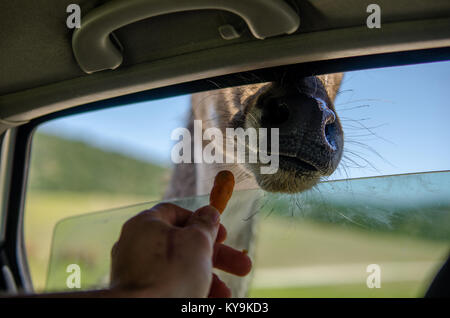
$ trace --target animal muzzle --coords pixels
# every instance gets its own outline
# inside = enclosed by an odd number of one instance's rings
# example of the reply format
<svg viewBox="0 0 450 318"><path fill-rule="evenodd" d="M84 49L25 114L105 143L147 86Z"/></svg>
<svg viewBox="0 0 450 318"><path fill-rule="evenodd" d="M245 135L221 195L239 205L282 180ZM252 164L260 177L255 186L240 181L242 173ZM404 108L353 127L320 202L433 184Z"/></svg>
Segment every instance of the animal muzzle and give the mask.
<svg viewBox="0 0 450 318"><path fill-rule="evenodd" d="M338 164L341 156L343 143L342 130L337 116L324 99L297 92L275 97L269 94L259 100L258 107L261 111L261 127L268 128L279 128L279 152L281 169L315 173L322 175L329 175L334 171Z"/></svg>

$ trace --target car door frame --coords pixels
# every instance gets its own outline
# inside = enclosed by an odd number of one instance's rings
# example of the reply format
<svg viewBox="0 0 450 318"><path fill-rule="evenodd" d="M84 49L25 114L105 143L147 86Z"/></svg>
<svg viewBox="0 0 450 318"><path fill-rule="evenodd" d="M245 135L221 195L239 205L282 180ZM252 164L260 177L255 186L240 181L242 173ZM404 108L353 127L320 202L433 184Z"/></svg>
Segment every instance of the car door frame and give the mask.
<svg viewBox="0 0 450 318"><path fill-rule="evenodd" d="M353 57L273 67L246 72L226 75L168 86L77 106L36 118L25 124L8 129L1 137L1 156L0 169L2 173L0 181L0 195L2 211L0 215L3 219L4 230L0 237L0 288L11 291L16 290L27 293L34 292L27 262L23 231L24 208L26 197L26 187L33 133L41 123L56 118L79 113L133 103L153 100L185 94L231 86L235 86L259 82L272 81L285 71L294 72L300 76L306 76L384 67L407 65L450 60L450 47L406 51ZM5 274L9 271L13 279L13 283Z"/></svg>

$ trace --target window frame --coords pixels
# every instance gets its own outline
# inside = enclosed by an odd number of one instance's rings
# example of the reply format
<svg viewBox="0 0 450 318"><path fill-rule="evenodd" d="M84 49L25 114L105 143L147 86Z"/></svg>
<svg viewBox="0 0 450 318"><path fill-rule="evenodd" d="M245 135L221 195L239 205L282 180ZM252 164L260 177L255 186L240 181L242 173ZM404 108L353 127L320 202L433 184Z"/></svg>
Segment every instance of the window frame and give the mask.
<svg viewBox="0 0 450 318"><path fill-rule="evenodd" d="M24 209L29 165L33 133L39 125L49 120L90 111L104 109L127 104L154 100L202 91L216 89L222 87L236 86L260 82L272 81L285 71L294 72L300 77L331 73L352 71L393 66L398 66L450 60L450 47L371 55L281 66L227 75L163 87L99 101L60 111L34 119L27 123L17 127L8 129L8 135L4 135L3 145L6 140L13 146L6 149L2 147L2 166L6 157L7 159L9 178L1 177L5 180L2 204L5 210L0 211L0 217L3 217L4 233L4 242L0 242L0 265L5 262L10 269L15 280L18 290L26 292L33 292L33 287L28 267L24 242L23 227Z"/></svg>

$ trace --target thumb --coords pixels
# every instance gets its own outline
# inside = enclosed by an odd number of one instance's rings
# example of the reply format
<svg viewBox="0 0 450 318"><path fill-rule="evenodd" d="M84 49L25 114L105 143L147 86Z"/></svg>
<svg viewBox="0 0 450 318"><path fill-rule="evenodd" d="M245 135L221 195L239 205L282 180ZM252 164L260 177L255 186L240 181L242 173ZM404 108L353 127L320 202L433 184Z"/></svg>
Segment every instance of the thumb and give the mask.
<svg viewBox="0 0 450 318"><path fill-rule="evenodd" d="M220 221L220 214L217 209L209 205L207 205L195 211L192 215L188 220L185 227L195 227L203 232L210 238L212 243L215 242L218 233Z"/></svg>

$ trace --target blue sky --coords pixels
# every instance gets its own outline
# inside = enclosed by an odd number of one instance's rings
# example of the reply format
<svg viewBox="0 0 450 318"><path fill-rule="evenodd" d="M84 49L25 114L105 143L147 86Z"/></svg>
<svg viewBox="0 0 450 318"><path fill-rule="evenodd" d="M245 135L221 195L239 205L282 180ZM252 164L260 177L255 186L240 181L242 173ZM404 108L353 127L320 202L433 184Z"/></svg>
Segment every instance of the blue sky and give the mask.
<svg viewBox="0 0 450 318"><path fill-rule="evenodd" d="M346 137L345 155L350 159L344 159L348 176L354 177L450 169L450 126L450 61L425 64L350 72L346 73L340 93L336 101L336 109L342 120ZM39 129L46 132L85 141L98 147L123 153L145 160L156 161L170 165L170 153L173 143L170 139L171 131L178 127L183 127L189 107L189 96L181 96L172 98L123 106L62 118L43 124ZM342 178L347 175L341 171L335 174L334 178Z"/></svg>

